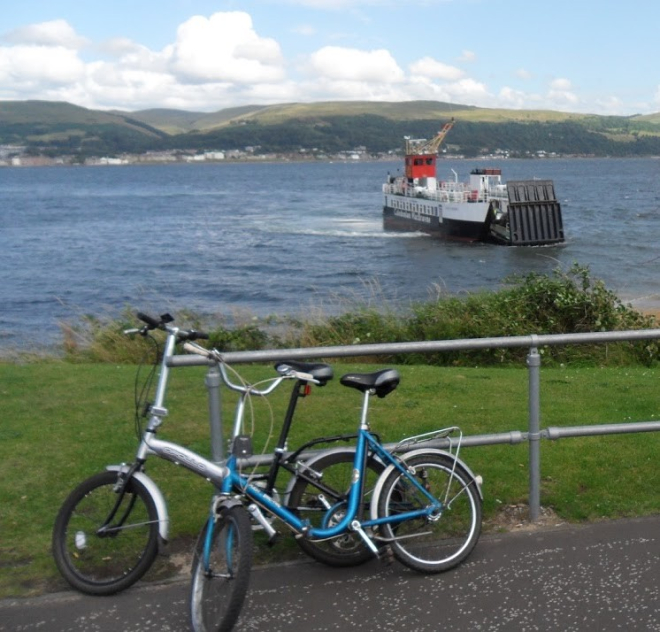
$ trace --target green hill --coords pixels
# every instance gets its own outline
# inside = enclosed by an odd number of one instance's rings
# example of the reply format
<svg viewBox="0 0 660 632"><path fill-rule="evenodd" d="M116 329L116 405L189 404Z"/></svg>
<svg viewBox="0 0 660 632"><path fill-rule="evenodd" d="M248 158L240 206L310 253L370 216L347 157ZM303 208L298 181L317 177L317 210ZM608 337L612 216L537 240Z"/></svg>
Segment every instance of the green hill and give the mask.
<svg viewBox="0 0 660 632"><path fill-rule="evenodd" d="M521 155L542 151L566 154L611 155L660 155L660 114L627 117L590 115L539 110L509 110L480 108L433 101L389 102L329 102L280 104L267 106L255 105L221 109L212 113L157 109L132 112L92 110L66 103L41 101L0 101L0 144L26 146L31 153L97 155L164 150L225 150L256 146L264 153L297 151L303 148L320 152L348 151L360 146L373 153L401 150L403 136L430 137L452 116L457 122L444 147L450 152L471 155L499 150Z"/></svg>
<svg viewBox="0 0 660 632"><path fill-rule="evenodd" d="M237 121L249 116L266 108L268 106L242 106L244 107L227 108L214 113L193 112L169 109L154 109L138 111L132 113L116 111L116 115L132 118L171 135L212 129L226 125L233 121Z"/></svg>
<svg viewBox="0 0 660 632"><path fill-rule="evenodd" d="M167 135L162 131L128 115L87 109L82 107L62 102L34 101L0 101L0 144L28 146L34 154L40 152L51 154L79 152L86 153L116 151L142 151L159 146Z"/></svg>

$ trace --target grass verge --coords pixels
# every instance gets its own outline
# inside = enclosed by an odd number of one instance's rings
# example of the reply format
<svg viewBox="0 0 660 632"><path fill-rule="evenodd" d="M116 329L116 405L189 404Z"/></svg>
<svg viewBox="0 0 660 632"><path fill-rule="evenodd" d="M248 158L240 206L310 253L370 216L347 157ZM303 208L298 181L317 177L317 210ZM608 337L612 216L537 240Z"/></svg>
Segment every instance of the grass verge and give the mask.
<svg viewBox="0 0 660 632"><path fill-rule="evenodd" d="M136 366L118 364L75 364L53 361L34 364L0 364L0 388L3 405L0 433L0 490L3 501L0 516L0 598L31 595L67 587L56 571L49 549L53 520L64 498L78 482L109 464L132 460L136 444L132 395ZM656 459L660 438L655 434L542 441L542 504L553 509L564 521L575 521L645 515L660 512L660 496L652 492L660 482ZM372 426L386 442L448 425L459 424L466 435L527 429L527 372L522 368L456 368L421 366L401 366L402 382L397 392L372 404ZM541 398L543 427L650 420L660 417L657 395L659 369L640 367L608 368L553 368L543 368ZM174 572L179 551L188 551L205 515L211 487L185 470L154 459L148 463L148 472L164 492L170 511L174 556L162 562L151 577ZM523 444L463 449L462 457L484 479L485 519L493 518L503 506L526 503L528 486L528 446ZM160 435L208 455L208 422L203 369L189 368L173 371L168 399L169 414ZM289 446L320 435L354 431L359 412L360 395L341 387L336 380L301 401ZM255 400L255 449L263 446L270 431L277 433L286 406L287 389L281 388L267 402ZM285 537L274 549L258 551L261 561L299 556L291 537ZM237 367L251 381L273 375L271 367ZM335 364L336 376L351 370L374 370L374 365ZM229 394L222 399L227 423L231 418L234 401Z"/></svg>

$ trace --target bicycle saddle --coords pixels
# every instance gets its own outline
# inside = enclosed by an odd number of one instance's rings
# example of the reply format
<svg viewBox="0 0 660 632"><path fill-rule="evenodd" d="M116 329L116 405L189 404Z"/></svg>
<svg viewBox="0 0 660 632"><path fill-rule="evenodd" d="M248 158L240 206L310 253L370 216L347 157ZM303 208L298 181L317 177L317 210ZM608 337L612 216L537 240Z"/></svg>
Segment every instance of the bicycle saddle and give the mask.
<svg viewBox="0 0 660 632"><path fill-rule="evenodd" d="M368 390L373 389L378 397L382 398L397 388L400 381L400 374L394 369L384 369L370 373L351 373L343 375L340 379L341 384L348 387L354 388L364 393Z"/></svg>
<svg viewBox="0 0 660 632"><path fill-rule="evenodd" d="M323 363L312 363L296 361L285 361L283 362L278 362L274 367L277 372L284 375L291 369L303 373L308 373L317 381L319 386L323 386L333 378L333 370L331 366Z"/></svg>

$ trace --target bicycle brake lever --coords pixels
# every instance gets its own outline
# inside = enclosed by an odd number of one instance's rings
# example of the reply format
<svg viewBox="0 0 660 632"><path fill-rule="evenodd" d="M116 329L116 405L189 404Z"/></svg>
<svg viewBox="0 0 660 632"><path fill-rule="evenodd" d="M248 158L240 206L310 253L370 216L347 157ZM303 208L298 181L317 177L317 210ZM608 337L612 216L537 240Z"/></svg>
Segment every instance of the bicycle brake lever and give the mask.
<svg viewBox="0 0 660 632"><path fill-rule="evenodd" d="M190 342L185 342L183 345L184 350L188 352L206 357L211 359L217 362L223 362L222 356L218 351L214 349L210 350L204 348L194 343Z"/></svg>
<svg viewBox="0 0 660 632"><path fill-rule="evenodd" d="M211 352L196 344L191 342L185 342L183 345L184 350L190 353L201 355L207 357L211 357Z"/></svg>

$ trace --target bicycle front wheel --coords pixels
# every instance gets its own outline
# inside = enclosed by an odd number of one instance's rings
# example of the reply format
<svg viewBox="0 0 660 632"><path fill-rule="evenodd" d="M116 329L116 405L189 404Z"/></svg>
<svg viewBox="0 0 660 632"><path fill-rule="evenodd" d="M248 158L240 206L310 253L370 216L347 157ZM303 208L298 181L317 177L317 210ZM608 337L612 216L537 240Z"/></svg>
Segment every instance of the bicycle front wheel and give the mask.
<svg viewBox="0 0 660 632"><path fill-rule="evenodd" d="M73 490L63 504L58 514L53 528L52 547L55 562L60 572L71 586L87 594L100 595L114 594L134 584L150 568L158 553L158 518L156 506L149 492L138 480L131 478L126 484L123 498L117 489L118 473L114 471L106 471L90 477Z"/></svg>
<svg viewBox="0 0 660 632"><path fill-rule="evenodd" d="M298 477L289 496L288 507L317 528L329 528L343 519L346 515L348 494L352 480L354 467L354 450L347 449L328 453L309 463L309 470L302 470L309 478ZM356 566L374 558L373 554L357 533L350 531L332 539L320 541L303 537L295 539L301 549L311 557L329 566L341 567ZM367 459L366 480L364 487L364 511L367 516L373 490L380 474L385 470L382 463L371 457Z"/></svg>
<svg viewBox="0 0 660 632"><path fill-rule="evenodd" d="M477 543L481 530L482 503L475 479L451 457L436 453L416 454L404 461L406 465L421 485L442 503L442 511L434 515L381 525L382 536L391 546L394 556L403 564L419 572L434 573L445 571L458 565L469 555ZM395 469L387 477L383 484L378 501L378 515L382 518L412 511L422 510L429 504L428 499L404 474Z"/></svg>
<svg viewBox="0 0 660 632"><path fill-rule="evenodd" d="M231 630L239 617L248 589L252 562L253 544L252 529L249 516L243 506L236 506L225 510L214 520L209 520L202 530L197 543L193 560L190 599L190 608L193 631L198 632L225 632Z"/></svg>

